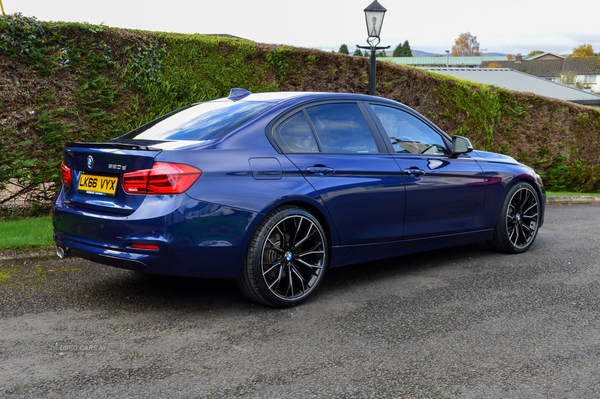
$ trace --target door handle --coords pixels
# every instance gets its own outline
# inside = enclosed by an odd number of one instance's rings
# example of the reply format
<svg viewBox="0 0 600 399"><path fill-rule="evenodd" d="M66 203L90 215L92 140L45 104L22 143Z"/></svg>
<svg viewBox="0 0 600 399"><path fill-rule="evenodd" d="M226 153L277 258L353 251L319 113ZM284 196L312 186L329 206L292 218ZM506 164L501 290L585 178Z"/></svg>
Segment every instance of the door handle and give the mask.
<svg viewBox="0 0 600 399"><path fill-rule="evenodd" d="M424 175L427 173L421 169L414 167L412 168L410 168L404 169L404 174L409 175L415 176L415 177L419 176Z"/></svg>
<svg viewBox="0 0 600 399"><path fill-rule="evenodd" d="M323 165L313 165L315 166L310 166L306 168L306 172L311 174L324 175L334 172L334 168L325 166Z"/></svg>

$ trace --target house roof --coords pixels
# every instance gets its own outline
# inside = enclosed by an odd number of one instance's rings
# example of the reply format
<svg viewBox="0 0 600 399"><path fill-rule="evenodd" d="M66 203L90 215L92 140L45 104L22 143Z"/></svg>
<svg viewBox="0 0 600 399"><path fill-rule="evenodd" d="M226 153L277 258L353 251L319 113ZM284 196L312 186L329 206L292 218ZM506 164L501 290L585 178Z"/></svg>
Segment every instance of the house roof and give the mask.
<svg viewBox="0 0 600 399"><path fill-rule="evenodd" d="M437 57L388 57L381 59L383 60L404 65L446 65L446 61L448 61L448 65L454 66L465 65L480 65L483 60L492 62L495 61L506 61L508 56L488 56L458 57L453 57L439 56Z"/></svg>
<svg viewBox="0 0 600 399"><path fill-rule="evenodd" d="M523 62L519 64L515 63L510 68L532 75L540 77L556 77L560 75L562 71L564 63L564 60L544 60L542 61L537 61Z"/></svg>
<svg viewBox="0 0 600 399"><path fill-rule="evenodd" d="M521 72L505 68L491 68L487 69L479 68L422 68L434 72L444 74L471 81L517 91L530 92L548 97L560 99L580 104L600 106L600 95L588 93L578 89L556 83Z"/></svg>
<svg viewBox="0 0 600 399"><path fill-rule="evenodd" d="M527 61L532 60L543 58L547 58L546 59L550 58L555 57L555 59L564 59L565 57L552 53L545 52L543 53L523 57L522 59Z"/></svg>
<svg viewBox="0 0 600 399"><path fill-rule="evenodd" d="M594 57L592 58L567 58L564 62L563 68L563 72L576 72L579 74L600 74L600 57Z"/></svg>
<svg viewBox="0 0 600 399"><path fill-rule="evenodd" d="M494 61L502 68L508 68L540 77L557 77L562 73L573 72L579 75L600 74L600 64L599 57L594 57L590 58L570 58L562 60L543 60L525 61L518 63L514 61ZM481 68L488 68L491 63L486 60L481 63Z"/></svg>

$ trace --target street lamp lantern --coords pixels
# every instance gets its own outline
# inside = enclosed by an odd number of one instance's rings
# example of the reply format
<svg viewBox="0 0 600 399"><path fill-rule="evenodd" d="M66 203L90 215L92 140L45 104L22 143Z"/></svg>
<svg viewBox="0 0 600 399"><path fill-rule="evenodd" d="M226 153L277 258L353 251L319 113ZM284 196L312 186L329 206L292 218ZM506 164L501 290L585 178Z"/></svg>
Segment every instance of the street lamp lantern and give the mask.
<svg viewBox="0 0 600 399"><path fill-rule="evenodd" d="M356 46L359 48L364 49L368 49L371 51L369 73L369 95L376 95L376 51L390 48L390 46L382 47L378 47L384 16L387 10L375 0L364 10L368 35L367 42L369 46Z"/></svg>
<svg viewBox="0 0 600 399"><path fill-rule="evenodd" d="M366 22L368 34L368 38L367 42L375 46L379 43L380 39L379 39L382 27L384 16L387 10L376 0L375 0L364 10L365 14ZM374 43L375 39L378 42Z"/></svg>

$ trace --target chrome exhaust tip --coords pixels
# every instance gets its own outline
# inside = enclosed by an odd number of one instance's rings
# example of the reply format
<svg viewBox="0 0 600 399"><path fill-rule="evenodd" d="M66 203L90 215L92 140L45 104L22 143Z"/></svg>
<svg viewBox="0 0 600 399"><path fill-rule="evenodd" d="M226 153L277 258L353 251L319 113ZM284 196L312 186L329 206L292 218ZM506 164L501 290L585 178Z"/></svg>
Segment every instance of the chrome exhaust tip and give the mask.
<svg viewBox="0 0 600 399"><path fill-rule="evenodd" d="M63 259L69 255L70 249L67 247L56 245L55 248L56 255L61 259Z"/></svg>

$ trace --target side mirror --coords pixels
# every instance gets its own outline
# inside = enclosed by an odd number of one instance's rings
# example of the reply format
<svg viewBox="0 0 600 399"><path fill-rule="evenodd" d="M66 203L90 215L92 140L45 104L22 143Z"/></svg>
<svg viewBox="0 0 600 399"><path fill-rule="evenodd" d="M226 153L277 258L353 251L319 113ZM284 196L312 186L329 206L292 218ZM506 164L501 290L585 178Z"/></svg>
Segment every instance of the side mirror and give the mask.
<svg viewBox="0 0 600 399"><path fill-rule="evenodd" d="M452 136L452 156L457 156L471 152L473 148L470 142L467 138L460 136Z"/></svg>

